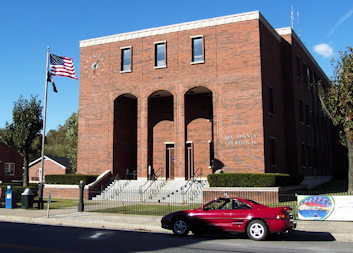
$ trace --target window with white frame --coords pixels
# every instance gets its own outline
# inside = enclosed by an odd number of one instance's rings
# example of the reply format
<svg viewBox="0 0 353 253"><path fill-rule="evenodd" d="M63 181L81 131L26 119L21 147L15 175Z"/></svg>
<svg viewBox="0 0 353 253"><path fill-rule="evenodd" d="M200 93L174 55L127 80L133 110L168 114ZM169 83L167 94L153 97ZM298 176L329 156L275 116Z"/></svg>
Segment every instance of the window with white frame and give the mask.
<svg viewBox="0 0 353 253"><path fill-rule="evenodd" d="M155 42L155 68L161 68L166 67L166 41L162 41L158 42Z"/></svg>
<svg viewBox="0 0 353 253"><path fill-rule="evenodd" d="M127 72L131 72L132 68L132 47L130 46L128 47L122 47L121 50L121 73Z"/></svg>
<svg viewBox="0 0 353 253"><path fill-rule="evenodd" d="M15 175L15 163L5 163L4 175Z"/></svg>
<svg viewBox="0 0 353 253"><path fill-rule="evenodd" d="M192 62L190 63L203 63L204 61L204 49L203 36L193 36L192 38L191 36L192 42Z"/></svg>

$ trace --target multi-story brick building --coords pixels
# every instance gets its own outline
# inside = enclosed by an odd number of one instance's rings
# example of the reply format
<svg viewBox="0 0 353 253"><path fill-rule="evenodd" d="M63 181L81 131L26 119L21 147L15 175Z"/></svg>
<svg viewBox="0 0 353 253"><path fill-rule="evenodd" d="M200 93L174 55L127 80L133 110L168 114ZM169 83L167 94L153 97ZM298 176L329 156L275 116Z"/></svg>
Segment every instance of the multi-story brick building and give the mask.
<svg viewBox="0 0 353 253"><path fill-rule="evenodd" d="M332 156L331 125L320 109L319 101L311 83L321 80L327 87L329 80L292 29L288 28L275 30L259 12L246 13L138 31L81 41L79 123L78 150L78 173L99 174L110 169L112 173L123 177L136 169L138 179L147 179L153 173L160 178L175 180L187 179L195 174L204 178L218 169L228 172L245 172L264 173L268 172L299 173L308 176L332 175Z"/></svg>

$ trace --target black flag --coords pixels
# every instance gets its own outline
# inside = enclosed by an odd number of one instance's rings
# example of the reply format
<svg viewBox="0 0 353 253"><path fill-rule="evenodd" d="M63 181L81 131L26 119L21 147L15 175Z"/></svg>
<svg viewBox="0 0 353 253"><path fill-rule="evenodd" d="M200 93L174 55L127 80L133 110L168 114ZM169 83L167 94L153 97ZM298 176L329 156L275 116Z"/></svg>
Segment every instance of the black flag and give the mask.
<svg viewBox="0 0 353 253"><path fill-rule="evenodd" d="M53 87L53 91L57 93L58 92L55 85L54 81L50 73L48 71L48 77L47 81L52 83Z"/></svg>

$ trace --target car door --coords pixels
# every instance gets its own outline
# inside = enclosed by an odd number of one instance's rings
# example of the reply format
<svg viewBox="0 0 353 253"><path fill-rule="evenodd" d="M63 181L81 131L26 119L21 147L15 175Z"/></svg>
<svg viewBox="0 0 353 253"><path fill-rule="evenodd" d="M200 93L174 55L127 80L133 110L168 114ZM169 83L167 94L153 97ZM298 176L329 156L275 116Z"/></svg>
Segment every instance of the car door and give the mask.
<svg viewBox="0 0 353 253"><path fill-rule="evenodd" d="M233 200L232 208L230 216L231 218L227 228L228 231L235 231L244 232L245 230L246 223L251 215L251 207L244 203L240 201L235 199L236 200Z"/></svg>
<svg viewBox="0 0 353 253"><path fill-rule="evenodd" d="M211 203L202 210L198 212L193 213L193 228L198 230L205 231L228 231L231 225L232 213L232 204L231 199L227 199L218 199Z"/></svg>

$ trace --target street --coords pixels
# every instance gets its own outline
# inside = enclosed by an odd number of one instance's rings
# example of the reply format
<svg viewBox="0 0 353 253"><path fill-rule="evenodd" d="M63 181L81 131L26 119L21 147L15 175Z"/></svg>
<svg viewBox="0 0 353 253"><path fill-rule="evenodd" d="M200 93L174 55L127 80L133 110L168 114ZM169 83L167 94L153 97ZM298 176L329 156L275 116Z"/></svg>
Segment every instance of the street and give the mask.
<svg viewBox="0 0 353 253"><path fill-rule="evenodd" d="M171 234L156 233L141 231L126 231L68 227L0 222L0 229L1 233L0 242L0 253L11 252L95 252L162 252L166 251L171 252L260 252L272 252L270 253L285 252L353 252L353 244L350 242L336 242L329 233L309 233L301 231L297 231L288 235L282 235L275 240L260 242L254 241L247 239L245 235L209 234L202 237L196 237L191 235L184 237L178 237Z"/></svg>

